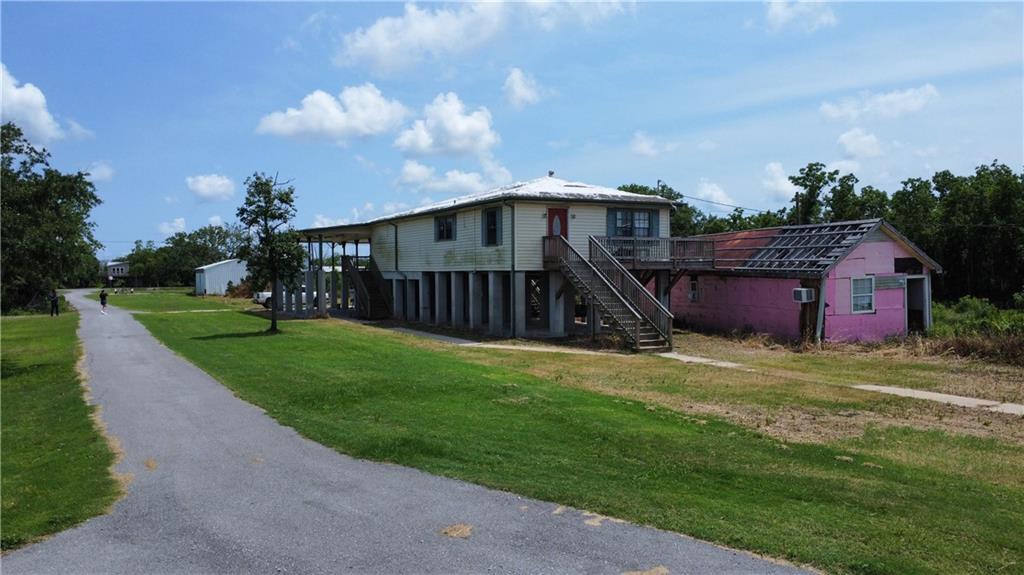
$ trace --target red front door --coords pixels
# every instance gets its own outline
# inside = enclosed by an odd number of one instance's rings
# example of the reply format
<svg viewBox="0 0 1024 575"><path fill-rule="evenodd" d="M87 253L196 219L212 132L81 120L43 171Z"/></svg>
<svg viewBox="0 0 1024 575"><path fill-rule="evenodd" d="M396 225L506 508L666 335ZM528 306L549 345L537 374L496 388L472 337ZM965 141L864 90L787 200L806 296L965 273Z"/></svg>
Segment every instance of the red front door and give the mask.
<svg viewBox="0 0 1024 575"><path fill-rule="evenodd" d="M553 236L560 235L567 239L568 237L568 208L548 208L547 212L548 216L548 235Z"/></svg>

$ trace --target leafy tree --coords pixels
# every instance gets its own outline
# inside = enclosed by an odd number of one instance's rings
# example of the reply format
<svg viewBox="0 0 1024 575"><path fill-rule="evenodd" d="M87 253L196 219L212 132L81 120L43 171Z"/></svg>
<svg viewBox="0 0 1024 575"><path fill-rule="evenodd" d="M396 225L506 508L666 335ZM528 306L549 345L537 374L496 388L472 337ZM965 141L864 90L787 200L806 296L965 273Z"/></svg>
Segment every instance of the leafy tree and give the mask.
<svg viewBox="0 0 1024 575"><path fill-rule="evenodd" d="M0 151L2 155L2 173L0 181L0 267L3 271L2 288L2 311L28 305L52 287L92 285L97 278L96 250L103 246L93 236L94 225L89 219L92 209L102 203L86 173L64 174L49 165L50 154L44 149L34 147L14 123L5 123L0 129Z"/></svg>
<svg viewBox="0 0 1024 575"><path fill-rule="evenodd" d="M282 280L292 287L302 267L305 255L297 234L289 225L295 215L294 198L295 194L294 187L285 183L279 184L276 177L272 178L258 172L246 179L247 194L243 204L236 212L238 220L247 232L246 241L241 250L241 257L248 261L249 281L253 286L272 285L271 325L268 331L277 334L277 311L279 299L278 281Z"/></svg>
<svg viewBox="0 0 1024 575"><path fill-rule="evenodd" d="M886 192L869 185L862 188L858 200L860 213L862 218L887 218L889 213L889 198Z"/></svg>
<svg viewBox="0 0 1024 575"><path fill-rule="evenodd" d="M792 200L793 206L788 215L788 222L794 224L820 223L822 219L822 196L826 189L835 184L839 175L839 170L827 171L825 165L814 161L799 170L799 175L789 177L790 182L801 189L794 196Z"/></svg>
<svg viewBox="0 0 1024 575"><path fill-rule="evenodd" d="M937 199L933 193L931 183L927 180L916 178L910 178L902 182L902 188L893 194L890 203L889 221L899 230L910 238L922 249L933 254L937 208Z"/></svg>
<svg viewBox="0 0 1024 575"><path fill-rule="evenodd" d="M831 190L825 201L825 220L830 222L856 220L863 219L862 205L855 189L858 179L854 174L848 174L839 178L836 184Z"/></svg>

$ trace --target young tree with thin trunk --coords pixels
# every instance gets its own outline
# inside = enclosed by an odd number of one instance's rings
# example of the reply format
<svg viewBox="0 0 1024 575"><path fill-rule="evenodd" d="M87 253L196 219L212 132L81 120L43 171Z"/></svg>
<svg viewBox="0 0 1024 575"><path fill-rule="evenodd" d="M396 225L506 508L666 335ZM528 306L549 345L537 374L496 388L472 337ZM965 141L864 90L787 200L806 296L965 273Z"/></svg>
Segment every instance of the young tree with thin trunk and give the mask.
<svg viewBox="0 0 1024 575"><path fill-rule="evenodd" d="M305 257L297 233L289 226L296 213L294 203L295 189L287 182L279 183L276 176L272 178L258 171L246 179L246 199L236 213L239 222L247 232L246 240L238 256L248 262L249 280L254 287L270 283L272 292L271 319L270 333L278 333L277 314L280 298L278 286L279 280L293 289Z"/></svg>

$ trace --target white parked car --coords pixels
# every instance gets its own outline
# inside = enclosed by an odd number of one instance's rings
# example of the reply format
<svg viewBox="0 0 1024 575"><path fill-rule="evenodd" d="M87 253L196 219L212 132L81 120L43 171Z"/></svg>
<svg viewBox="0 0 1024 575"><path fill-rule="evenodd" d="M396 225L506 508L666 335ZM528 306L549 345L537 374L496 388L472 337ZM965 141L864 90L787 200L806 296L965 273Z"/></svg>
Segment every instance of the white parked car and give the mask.
<svg viewBox="0 0 1024 575"><path fill-rule="evenodd" d="M263 291L259 292L254 292L252 302L259 304L268 309L270 309L272 302L272 291ZM302 294L302 301L305 306L306 299L305 286L301 286ZM314 292L313 297L315 302L318 293Z"/></svg>

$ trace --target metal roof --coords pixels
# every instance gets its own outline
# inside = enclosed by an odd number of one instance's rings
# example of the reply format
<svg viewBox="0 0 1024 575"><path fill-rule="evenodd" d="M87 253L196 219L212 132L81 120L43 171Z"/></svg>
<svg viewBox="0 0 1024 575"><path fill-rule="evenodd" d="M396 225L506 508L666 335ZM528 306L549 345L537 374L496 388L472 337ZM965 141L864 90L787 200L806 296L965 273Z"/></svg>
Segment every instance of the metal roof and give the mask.
<svg viewBox="0 0 1024 575"><path fill-rule="evenodd" d="M791 277L820 277L825 275L840 261L861 244L868 235L876 230L880 230L906 247L923 262L938 272L942 270L940 266L890 225L880 219L863 220L804 225L796 225L694 236L715 241L715 270L746 275L786 276Z"/></svg>
<svg viewBox="0 0 1024 575"><path fill-rule="evenodd" d="M208 264L195 268L195 271L204 270L211 268L228 263L235 263L233 262L244 263L242 260L236 258L232 258Z"/></svg>
<svg viewBox="0 0 1024 575"><path fill-rule="evenodd" d="M626 192L616 189L565 180L548 176L449 199L362 222L319 228L309 228L298 230L303 235L339 233L347 232L355 233L365 226L411 217L460 209L476 205L512 200L530 200L558 202L629 203L673 207L673 202L663 197Z"/></svg>

